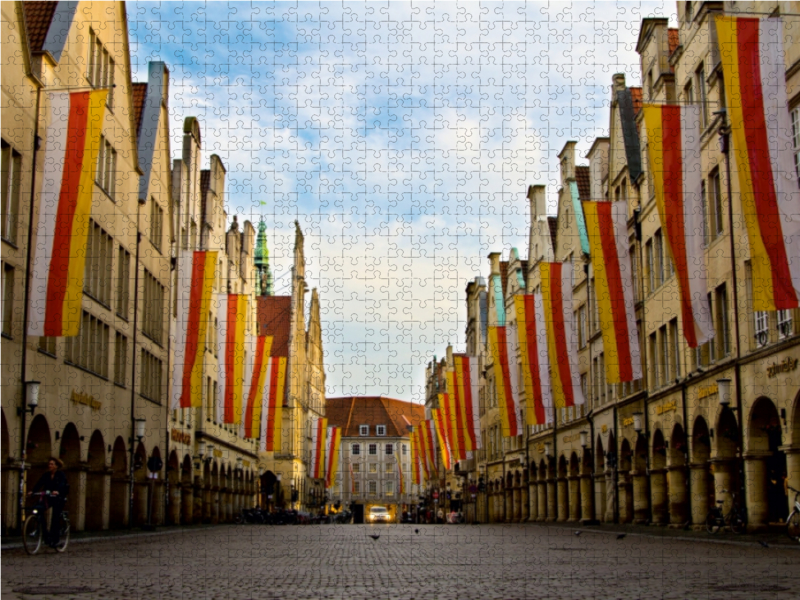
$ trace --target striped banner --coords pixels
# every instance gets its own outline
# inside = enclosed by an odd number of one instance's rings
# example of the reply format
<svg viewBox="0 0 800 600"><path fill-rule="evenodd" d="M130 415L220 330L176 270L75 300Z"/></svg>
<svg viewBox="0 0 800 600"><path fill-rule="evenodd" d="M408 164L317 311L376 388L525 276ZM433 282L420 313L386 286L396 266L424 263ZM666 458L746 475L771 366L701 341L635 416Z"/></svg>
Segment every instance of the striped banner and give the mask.
<svg viewBox="0 0 800 600"><path fill-rule="evenodd" d="M205 346L217 257L217 251L195 251L181 256L178 260L177 299L174 352L172 409L195 407L202 407Z"/></svg>
<svg viewBox="0 0 800 600"><path fill-rule="evenodd" d="M467 459L467 439L465 425L463 399L463 391L458 388L455 369L448 369L445 373L448 393L444 395L449 399L447 405L449 409L449 419L450 423L449 438L452 442L453 459L456 461Z"/></svg>
<svg viewBox="0 0 800 600"><path fill-rule="evenodd" d="M553 402L549 371L550 367L547 345L547 330L545 322L542 296L539 294L519 295L514 296L518 332L522 373L526 399L526 425L549 424L553 422Z"/></svg>
<svg viewBox="0 0 800 600"><path fill-rule="evenodd" d="M466 452L474 452L482 447L481 442L479 402L479 371L478 358L465 355L454 354L454 389L456 406L462 416L460 423L464 434L464 445Z"/></svg>
<svg viewBox="0 0 800 600"><path fill-rule="evenodd" d="M701 151L700 107L695 105L685 106L644 104L644 115L649 147L648 152L657 205L667 244L674 266L679 287L683 333L689 347L695 348L714 337L714 328L707 296L707 273L704 256L705 250L702 187L703 173L694 166L700 163Z"/></svg>
<svg viewBox="0 0 800 600"><path fill-rule="evenodd" d="M505 326L489 326L488 331L489 350L494 362L494 377L497 399L501 417L503 437L513 437L522 435L523 431L521 424L518 380L517 352L513 346L516 335L516 325L507 325Z"/></svg>
<svg viewBox="0 0 800 600"><path fill-rule="evenodd" d="M328 427L327 432L326 464L325 479L325 488L330 490L335 484L335 478L338 466L340 446L341 444L341 427Z"/></svg>
<svg viewBox="0 0 800 600"><path fill-rule="evenodd" d="M49 106L46 149L40 198L36 242L33 248L32 281L30 291L28 333L37 336L78 336L80 329L86 253L96 166L108 90L47 94Z"/></svg>
<svg viewBox="0 0 800 600"><path fill-rule="evenodd" d="M282 436L283 404L286 392L286 377L287 357L269 357L267 377L262 404L266 410L262 410L261 423L260 450L273 452L281 450Z"/></svg>
<svg viewBox="0 0 800 600"><path fill-rule="evenodd" d="M642 373L638 331L635 314L632 271L628 247L627 218L627 202L583 202L583 206L593 262L595 281L595 295L602 334L607 382L613 384L641 379Z"/></svg>
<svg viewBox="0 0 800 600"><path fill-rule="evenodd" d="M752 276L753 311L770 311L797 308L800 294L800 197L794 159L791 122L788 109L783 41L783 25L780 18L759 19L717 16L716 22L720 54L722 58L726 98L738 175L743 214L748 234Z"/></svg>
<svg viewBox="0 0 800 600"><path fill-rule="evenodd" d="M432 422L435 424L435 430L439 448L445 470L449 470L452 468L451 451L443 411L439 409L431 409Z"/></svg>
<svg viewBox="0 0 800 600"><path fill-rule="evenodd" d="M435 425L432 419L426 419L421 423L422 427L420 431L420 438L424 452L424 461L426 465L426 479L431 480L438 478L438 470L436 456L436 434Z"/></svg>
<svg viewBox="0 0 800 600"><path fill-rule="evenodd" d="M459 430L454 399L454 394L450 393L439 394L439 406L442 411L443 424L445 428L445 432L451 453L451 457L453 461L459 461L459 447L458 440ZM445 370L445 376L446 386L448 390L452 388L450 383L452 372ZM461 433L463 439L463 430Z"/></svg>
<svg viewBox="0 0 800 600"><path fill-rule="evenodd" d="M420 458L419 453L418 430L411 431L409 442L410 447L411 469L412 484L417 485L421 485Z"/></svg>
<svg viewBox="0 0 800 600"><path fill-rule="evenodd" d="M312 435L310 471L310 477L313 479L321 479L325 477L325 455L326 437L328 426L328 422L327 418L317 418L312 420Z"/></svg>
<svg viewBox="0 0 800 600"><path fill-rule="evenodd" d="M221 402L217 402L217 421L226 424L239 424L243 416L243 406L246 348L246 331L248 319L249 296L242 294L217 294L218 335L217 340L219 363L218 373Z"/></svg>
<svg viewBox="0 0 800 600"><path fill-rule="evenodd" d="M551 385L554 407L561 408L584 404L585 400L580 386L577 351L577 342L573 320L572 301L572 263L542 263L540 270L545 323L547 328L548 357L553 367L551 371Z"/></svg>
<svg viewBox="0 0 800 600"><path fill-rule="evenodd" d="M252 358L252 370L249 378L246 382L247 388L246 412L245 413L243 437L250 439L259 437L265 387L268 379L269 356L273 340L272 336L249 336L251 350L249 354Z"/></svg>

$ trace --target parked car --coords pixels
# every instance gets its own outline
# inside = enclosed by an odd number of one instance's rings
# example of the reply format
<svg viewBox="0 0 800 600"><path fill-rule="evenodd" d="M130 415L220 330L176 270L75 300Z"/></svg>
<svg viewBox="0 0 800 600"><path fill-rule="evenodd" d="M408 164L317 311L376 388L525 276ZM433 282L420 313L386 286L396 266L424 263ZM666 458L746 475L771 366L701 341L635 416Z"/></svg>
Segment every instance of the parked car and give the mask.
<svg viewBox="0 0 800 600"><path fill-rule="evenodd" d="M391 515L387 508L383 506L373 506L369 508L368 521L370 523L387 523L391 521Z"/></svg>

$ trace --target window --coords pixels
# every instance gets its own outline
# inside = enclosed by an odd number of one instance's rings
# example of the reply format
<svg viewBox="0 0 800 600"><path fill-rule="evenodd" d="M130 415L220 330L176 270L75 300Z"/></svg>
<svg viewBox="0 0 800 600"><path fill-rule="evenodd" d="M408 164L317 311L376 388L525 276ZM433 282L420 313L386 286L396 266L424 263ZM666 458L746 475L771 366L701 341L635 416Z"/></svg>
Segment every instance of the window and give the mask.
<svg viewBox="0 0 800 600"><path fill-rule="evenodd" d="M360 455L360 444L354 443L356 444L352 444L351 449L351 454L354 455Z"/></svg>
<svg viewBox="0 0 800 600"><path fill-rule="evenodd" d="M163 341L164 325L164 317L163 313L164 307L165 289L151 273L145 269L144 271L143 300L143 313L142 332L152 340L160 345Z"/></svg>
<svg viewBox="0 0 800 600"><path fill-rule="evenodd" d="M700 198L701 200L701 212L703 237L704 245L708 245L710 237L709 235L708 218L708 202L706 185L706 181L702 179L701 184Z"/></svg>
<svg viewBox="0 0 800 600"><path fill-rule="evenodd" d="M389 481L385 483L386 489L386 495L389 496L393 496L394 494L394 482L390 481Z"/></svg>
<svg viewBox="0 0 800 600"><path fill-rule="evenodd" d="M95 182L113 201L115 198L116 170L117 154L115 149L111 145L104 136L101 136Z"/></svg>
<svg viewBox="0 0 800 600"><path fill-rule="evenodd" d="M793 318L791 310L777 310L777 321L778 335L779 339L783 339L792 335L793 331Z"/></svg>
<svg viewBox="0 0 800 600"><path fill-rule="evenodd" d="M113 102L114 69L114 61L97 37L95 32L90 29L89 71L86 76L93 87L109 87L109 92L106 104L109 108L112 108Z"/></svg>
<svg viewBox="0 0 800 600"><path fill-rule="evenodd" d="M716 309L715 313L716 319L716 338L718 345L717 349L720 357L724 357L730 355L731 343L728 316L728 306L726 285L722 284L715 290L716 302Z"/></svg>
<svg viewBox="0 0 800 600"><path fill-rule="evenodd" d="M156 202L152 197L150 203L150 238L151 242L156 249L161 253L161 246L163 231L163 217L164 211Z"/></svg>
<svg viewBox="0 0 800 600"><path fill-rule="evenodd" d="M39 350L44 353L54 357L56 356L56 346L57 338L49 336L40 336L39 341Z"/></svg>
<svg viewBox="0 0 800 600"><path fill-rule="evenodd" d="M769 326L769 314L765 311L754 311L754 330L756 343L757 347L761 347L767 345L769 334L768 335Z"/></svg>
<svg viewBox="0 0 800 600"><path fill-rule="evenodd" d="M83 310L80 331L78 336L66 338L65 361L102 377L108 378L109 337L110 331L109 326L87 312Z"/></svg>
<svg viewBox="0 0 800 600"><path fill-rule="evenodd" d="M376 435L379 436L385 436L386 434L386 426L384 425L377 425L376 428Z"/></svg>
<svg viewBox="0 0 800 600"><path fill-rule="evenodd" d="M369 465L369 473L375 474L376 472L377 474L377 463L372 463L370 464Z"/></svg>
<svg viewBox="0 0 800 600"><path fill-rule="evenodd" d="M681 377L681 344L677 318L673 318L669 323L670 335L672 350L672 360L675 379Z"/></svg>
<svg viewBox="0 0 800 600"><path fill-rule="evenodd" d="M385 454L388 455L393 455L394 453L394 449L393 444L386 444L385 449Z"/></svg>
<svg viewBox="0 0 800 600"><path fill-rule="evenodd" d="M16 242L17 227L19 211L19 203L21 184L21 155L12 149L10 145L2 140L1 159L2 175L2 238L13 243Z"/></svg>
<svg viewBox="0 0 800 600"><path fill-rule="evenodd" d="M356 494L360 494L360 482L356 481L354 482L353 483L353 493Z"/></svg>
<svg viewBox="0 0 800 600"><path fill-rule="evenodd" d="M580 306L578 310L578 329L579 347L582 348L586 346L588 340L587 331L587 325L586 304Z"/></svg>
<svg viewBox="0 0 800 600"><path fill-rule="evenodd" d="M791 112L793 139L794 158L795 166L799 181L800 179L800 105L793 110Z"/></svg>
<svg viewBox="0 0 800 600"><path fill-rule="evenodd" d="M580 381L581 389L584 395L584 397L588 397L587 390L587 373L586 375L585 373L580 375Z"/></svg>
<svg viewBox="0 0 800 600"><path fill-rule="evenodd" d="M360 473L360 463L352 463L352 465L351 465L353 473Z"/></svg>
<svg viewBox="0 0 800 600"><path fill-rule="evenodd" d="M114 383L123 387L125 386L127 365L128 364L127 355L127 337L116 331L115 338L114 374Z"/></svg>
<svg viewBox="0 0 800 600"><path fill-rule="evenodd" d="M395 464L397 463L392 462L389 462L385 463L385 473L392 473L395 469Z"/></svg>
<svg viewBox="0 0 800 600"><path fill-rule="evenodd" d="M717 238L724 230L720 174L719 169L715 168L709 175L709 191L710 195L709 202L709 217L708 228L711 242Z"/></svg>
<svg viewBox="0 0 800 600"><path fill-rule="evenodd" d="M640 285L638 279L638 264L636 250L636 246L632 245L629 249L629 254L631 266L631 275L633 286L633 291L634 301L637 301L641 299Z"/></svg>
<svg viewBox="0 0 800 600"><path fill-rule="evenodd" d="M367 425L360 425L359 428L359 435L362 436L368 436L369 434L369 426Z"/></svg>
<svg viewBox="0 0 800 600"><path fill-rule="evenodd" d="M2 297L2 334L8 337L13 336L13 305L15 268L7 264L3 264Z"/></svg>
<svg viewBox="0 0 800 600"><path fill-rule="evenodd" d="M118 247L118 268L116 298L116 314L126 320L128 319L129 309L130 271L131 255L121 246Z"/></svg>
<svg viewBox="0 0 800 600"><path fill-rule="evenodd" d="M377 492L377 482L375 481L369 481L369 494L374 496Z"/></svg>
<svg viewBox="0 0 800 600"><path fill-rule="evenodd" d="M406 444L402 444L402 454L403 456L407 455L407 446Z"/></svg>
<svg viewBox="0 0 800 600"><path fill-rule="evenodd" d="M371 455L377 455L377 444L369 444L368 447L368 454Z"/></svg>
<svg viewBox="0 0 800 600"><path fill-rule="evenodd" d="M655 277L656 285L659 286L664 283L665 279L664 270L664 263L663 244L661 231L659 228L654 235L654 246L653 251L655 263L655 270L656 268Z"/></svg>
<svg viewBox="0 0 800 600"><path fill-rule="evenodd" d="M649 368L650 387L654 388L658 386L658 356L657 335L654 331L648 338L649 353L650 357Z"/></svg>
<svg viewBox="0 0 800 600"><path fill-rule="evenodd" d="M94 221L90 219L86 251L84 283L84 293L85 293L105 306L110 308L111 300L111 290L113 246L113 239Z"/></svg>
<svg viewBox="0 0 800 600"><path fill-rule="evenodd" d="M653 252L653 243L652 239L646 242L645 248L645 252L648 270L647 277L648 288L647 290L648 294L652 294L655 289L655 268Z"/></svg>
<svg viewBox="0 0 800 600"><path fill-rule="evenodd" d="M704 71L704 64L701 62L695 72L695 85L697 92L700 105L700 120L701 132L708 126L708 106L706 90L706 85Z"/></svg>
<svg viewBox="0 0 800 600"><path fill-rule="evenodd" d="M671 377L670 366L670 354L667 333L667 326L665 325L659 329L660 344L660 373L659 382L661 385L665 385L669 383Z"/></svg>
<svg viewBox="0 0 800 600"><path fill-rule="evenodd" d="M158 403L162 402L162 362L153 355L142 348L141 355L141 363L140 395L145 398Z"/></svg>

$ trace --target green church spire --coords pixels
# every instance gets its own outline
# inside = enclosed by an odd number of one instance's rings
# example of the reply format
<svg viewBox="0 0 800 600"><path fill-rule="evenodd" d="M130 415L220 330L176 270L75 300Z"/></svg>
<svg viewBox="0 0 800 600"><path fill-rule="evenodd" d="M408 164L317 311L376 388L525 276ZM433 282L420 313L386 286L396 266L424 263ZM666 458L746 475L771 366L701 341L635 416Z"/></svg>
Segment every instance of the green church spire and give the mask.
<svg viewBox="0 0 800 600"><path fill-rule="evenodd" d="M254 263L258 273L259 295L264 296L271 296L273 293L273 283L271 270L269 264L269 251L267 246L266 233L266 223L262 220L259 224L258 229L259 229L256 241L254 256Z"/></svg>

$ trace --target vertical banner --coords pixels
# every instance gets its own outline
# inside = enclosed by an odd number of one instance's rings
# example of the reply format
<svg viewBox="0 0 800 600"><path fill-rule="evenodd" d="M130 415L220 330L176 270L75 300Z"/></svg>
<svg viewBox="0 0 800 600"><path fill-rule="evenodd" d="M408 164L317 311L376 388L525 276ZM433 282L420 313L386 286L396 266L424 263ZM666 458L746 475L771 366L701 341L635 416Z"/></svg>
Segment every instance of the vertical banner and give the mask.
<svg viewBox="0 0 800 600"><path fill-rule="evenodd" d="M584 202L583 206L593 261L595 279L595 294L602 333L607 382L613 384L641 379L642 373L638 331L636 323L631 262L628 247L627 218L627 202Z"/></svg>
<svg viewBox="0 0 800 600"><path fill-rule="evenodd" d="M454 368L446 370L446 378L449 403L450 413L449 417L450 425L450 438L452 441L453 460L458 461L467 459L467 439L464 415L463 388L460 388L456 382L456 373L455 366L456 358L454 354Z"/></svg>
<svg viewBox="0 0 800 600"><path fill-rule="evenodd" d="M325 488L330 490L335 484L335 478L338 465L341 440L341 427L329 427L327 431L327 437L328 443L326 451L326 460L327 466L325 476Z"/></svg>
<svg viewBox="0 0 800 600"><path fill-rule="evenodd" d="M523 383L526 397L526 425L549 424L553 422L553 402L550 379L550 364L548 356L547 333L542 296L538 294L518 295L514 297L516 310Z"/></svg>
<svg viewBox="0 0 800 600"><path fill-rule="evenodd" d="M310 477L313 479L323 479L325 476L325 453L327 442L326 436L328 429L328 422L327 418L317 418L312 420L312 431L311 462Z"/></svg>
<svg viewBox="0 0 800 600"><path fill-rule="evenodd" d="M540 268L542 293L544 308L544 317L547 329L548 349L548 356L553 367L551 371L551 383L554 407L561 408L584 404L585 400L580 385L578 368L577 345L572 307L572 263L543 263Z"/></svg>
<svg viewBox="0 0 800 600"><path fill-rule="evenodd" d="M507 326L489 326L488 331L489 350L494 364L494 378L498 404L500 411L503 437L513 437L522 435L523 431L521 424L518 382L518 372L515 349L513 345L513 338L516 334L516 326L505 325Z"/></svg>
<svg viewBox="0 0 800 600"><path fill-rule="evenodd" d="M427 476L428 480L438 479L438 469L436 457L436 428L433 419L427 419L422 422L421 437L425 452L425 461L427 464Z"/></svg>
<svg viewBox="0 0 800 600"><path fill-rule="evenodd" d="M282 440L282 429L283 405L286 388L286 375L287 357L270 357L262 405L261 422L260 450L269 452L280 451Z"/></svg>
<svg viewBox="0 0 800 600"><path fill-rule="evenodd" d="M435 425L435 430L443 463L445 470L449 470L452 468L451 453L443 411L439 409L431 409L432 421Z"/></svg>
<svg viewBox="0 0 800 600"><path fill-rule="evenodd" d="M800 204L792 138L793 129L789 114L786 87L786 69L783 42L783 24L780 18L753 18L717 16L716 23L726 91L726 99L738 176L743 215L748 235L752 275L753 311L771 311L797 308L800 295Z"/></svg>
<svg viewBox="0 0 800 600"><path fill-rule="evenodd" d="M243 294L217 294L218 318L219 326L217 340L219 363L218 377L221 402L217 402L217 422L228 424L239 424L243 416L243 403L245 368L246 329L249 313L248 296Z"/></svg>
<svg viewBox="0 0 800 600"><path fill-rule="evenodd" d="M424 480L427 481L431 479L431 467L428 458L428 451L425 430L425 424L423 421L415 432L418 451L419 462L423 471Z"/></svg>
<svg viewBox="0 0 800 600"><path fill-rule="evenodd" d="M250 336L250 345L252 349L249 354L251 358L252 370L249 378L246 382L247 392L243 437L249 439L258 438L260 431L261 416L268 377L269 359L273 338L269 336Z"/></svg>
<svg viewBox="0 0 800 600"><path fill-rule="evenodd" d="M178 260L177 320L176 318L171 410L202 406L205 345L209 320L209 313L217 259L217 252L195 251L182 255Z"/></svg>
<svg viewBox="0 0 800 600"><path fill-rule="evenodd" d="M47 141L39 206L36 243L33 248L31 288L30 292L28 334L38 336L77 336L80 330L87 242L96 168L108 89L73 93L59 92L47 94L49 105Z"/></svg>
<svg viewBox="0 0 800 600"><path fill-rule="evenodd" d="M410 447L411 469L412 485L420 485L421 481L419 448L418 437L418 432L416 429L411 432L409 442Z"/></svg>
<svg viewBox="0 0 800 600"><path fill-rule="evenodd" d="M478 358L457 354L454 357L454 369L456 400L457 406L461 407L460 412L462 416L461 427L464 432L464 442L466 452L471 453L481 448L479 397L479 385Z"/></svg>
<svg viewBox="0 0 800 600"><path fill-rule="evenodd" d="M673 263L679 288L683 333L689 347L696 348L715 336L707 294L707 272L705 260L705 227L703 195L703 174L696 166L701 160L700 106L694 105L683 106L671 105L645 105L643 110L648 140L648 153L657 205L667 244Z"/></svg>

